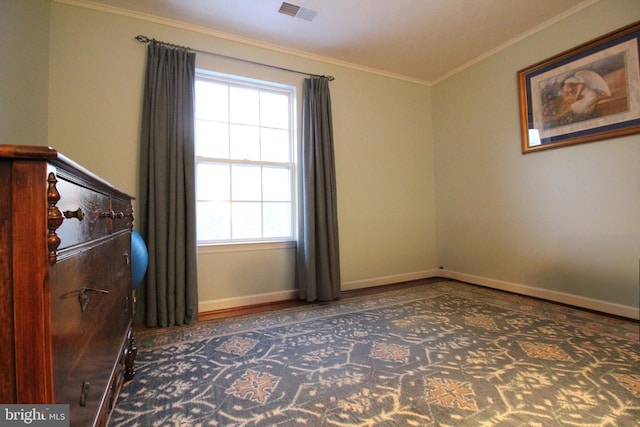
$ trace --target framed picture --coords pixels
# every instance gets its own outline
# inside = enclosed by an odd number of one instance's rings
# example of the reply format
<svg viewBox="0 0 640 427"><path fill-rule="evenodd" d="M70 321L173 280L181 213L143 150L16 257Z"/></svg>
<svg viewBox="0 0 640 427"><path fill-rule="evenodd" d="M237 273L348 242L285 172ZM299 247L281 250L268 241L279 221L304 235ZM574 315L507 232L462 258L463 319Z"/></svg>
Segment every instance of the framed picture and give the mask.
<svg viewBox="0 0 640 427"><path fill-rule="evenodd" d="M596 141L640 132L640 21L519 71L517 75L519 88L522 152L527 153L569 145Z"/></svg>

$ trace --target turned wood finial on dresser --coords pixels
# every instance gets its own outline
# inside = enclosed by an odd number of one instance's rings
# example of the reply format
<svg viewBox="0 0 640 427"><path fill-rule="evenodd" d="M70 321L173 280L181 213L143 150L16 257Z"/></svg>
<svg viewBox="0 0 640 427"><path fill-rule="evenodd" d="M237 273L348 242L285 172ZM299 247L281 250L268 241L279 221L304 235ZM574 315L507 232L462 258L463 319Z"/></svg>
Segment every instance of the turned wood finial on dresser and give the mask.
<svg viewBox="0 0 640 427"><path fill-rule="evenodd" d="M56 205L60 198L60 194L56 187L57 180L54 172L49 172L47 180L48 184L47 191L47 218L48 232L47 243L49 264L55 264L57 259L57 249L61 242L59 237L56 233L56 231L60 226L64 219L61 212Z"/></svg>

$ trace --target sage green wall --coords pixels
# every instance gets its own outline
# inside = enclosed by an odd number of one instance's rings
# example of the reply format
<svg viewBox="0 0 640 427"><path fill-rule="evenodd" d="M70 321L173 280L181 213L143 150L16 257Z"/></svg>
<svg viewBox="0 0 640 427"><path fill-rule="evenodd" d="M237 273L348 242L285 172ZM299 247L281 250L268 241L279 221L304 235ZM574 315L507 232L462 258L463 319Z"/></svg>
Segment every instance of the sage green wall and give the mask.
<svg viewBox="0 0 640 427"><path fill-rule="evenodd" d="M178 44L271 64L336 76L331 88L333 107L342 272L343 283L364 286L389 277L410 277L422 274L436 265L435 212L431 118L431 88L424 86L243 44L182 28L55 2L52 6L49 122L50 126L49 143L76 161L133 195L137 195L138 142L145 55L145 47L134 40L134 35L143 34ZM245 250L244 251L202 251L199 255L199 289L201 302L293 290L293 249ZM232 71L258 78L300 82L304 76L278 74L269 69L198 55L198 66L226 72Z"/></svg>
<svg viewBox="0 0 640 427"><path fill-rule="evenodd" d="M433 88L438 260L447 270L486 279L545 289L637 308L639 298L640 216L640 135L521 155L516 71L640 19L640 2L633 0L603 0L439 83Z"/></svg>
<svg viewBox="0 0 640 427"><path fill-rule="evenodd" d="M1 49L8 59L0 67L2 85L0 143L50 144L129 193L137 195L138 146L145 49L132 38L141 33L180 44L287 67L335 75L337 80L332 83L343 285L352 288L431 274L438 265L483 282L500 281L633 307L638 301L638 259L640 255L640 167L640 136L635 136L521 155L515 71L638 19L640 3L632 0L603 0L439 83L432 88L257 47L174 26L45 0L2 2ZM242 306L242 297L293 291L293 249L268 247L264 250L203 252L199 254L200 296L201 301L233 300ZM241 68L236 72L270 80L291 79L259 68L199 57L199 67ZM28 22L33 31L5 22Z"/></svg>
<svg viewBox="0 0 640 427"><path fill-rule="evenodd" d="M50 5L50 0L1 0L0 5L0 109L0 144L47 145L48 111L48 88Z"/></svg>

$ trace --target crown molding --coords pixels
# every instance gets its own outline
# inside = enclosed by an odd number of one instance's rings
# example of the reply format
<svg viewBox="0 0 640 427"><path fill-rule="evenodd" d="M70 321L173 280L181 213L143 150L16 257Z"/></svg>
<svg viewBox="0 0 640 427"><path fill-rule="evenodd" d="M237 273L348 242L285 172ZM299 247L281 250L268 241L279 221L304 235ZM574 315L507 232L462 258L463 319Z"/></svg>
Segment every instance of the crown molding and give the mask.
<svg viewBox="0 0 640 427"><path fill-rule="evenodd" d="M399 74L393 73L340 60L290 48L280 45L273 44L251 39L201 26L190 24L185 22L157 16L146 13L95 3L88 0L52 0L56 3L64 4L127 17L194 32L209 36L247 45L324 63L342 67L354 70L424 85L431 86L431 82Z"/></svg>
<svg viewBox="0 0 640 427"><path fill-rule="evenodd" d="M416 78L361 65L290 48L281 45L273 44L220 31L205 27L153 15L146 13L96 3L89 0L52 0L56 3L64 4L132 18L194 32L209 36L285 54L367 73L427 86L433 86L492 56L549 27L599 2L601 0L586 0L561 14L531 29L439 77L431 81Z"/></svg>
<svg viewBox="0 0 640 427"><path fill-rule="evenodd" d="M586 0L561 14L541 24L498 46L490 50L468 62L459 67L454 69L430 83L434 85L441 82L466 69L506 49L563 20L594 4L598 3L601 0Z"/></svg>

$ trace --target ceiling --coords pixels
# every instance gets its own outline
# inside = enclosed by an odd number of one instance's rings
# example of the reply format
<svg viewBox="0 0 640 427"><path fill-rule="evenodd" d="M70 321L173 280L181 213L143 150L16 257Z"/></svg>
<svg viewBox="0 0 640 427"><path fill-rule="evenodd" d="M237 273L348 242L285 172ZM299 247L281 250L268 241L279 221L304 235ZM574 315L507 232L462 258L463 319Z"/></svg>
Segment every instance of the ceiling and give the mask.
<svg viewBox="0 0 640 427"><path fill-rule="evenodd" d="M357 68L370 70L395 77L431 84L449 76L482 58L599 0L299 0L285 0L302 8L294 17L278 12L284 0L78 0L73 3L101 7L116 12L141 14L151 18L167 20L202 28L228 38ZM307 19L314 11L318 14L311 20Z"/></svg>

